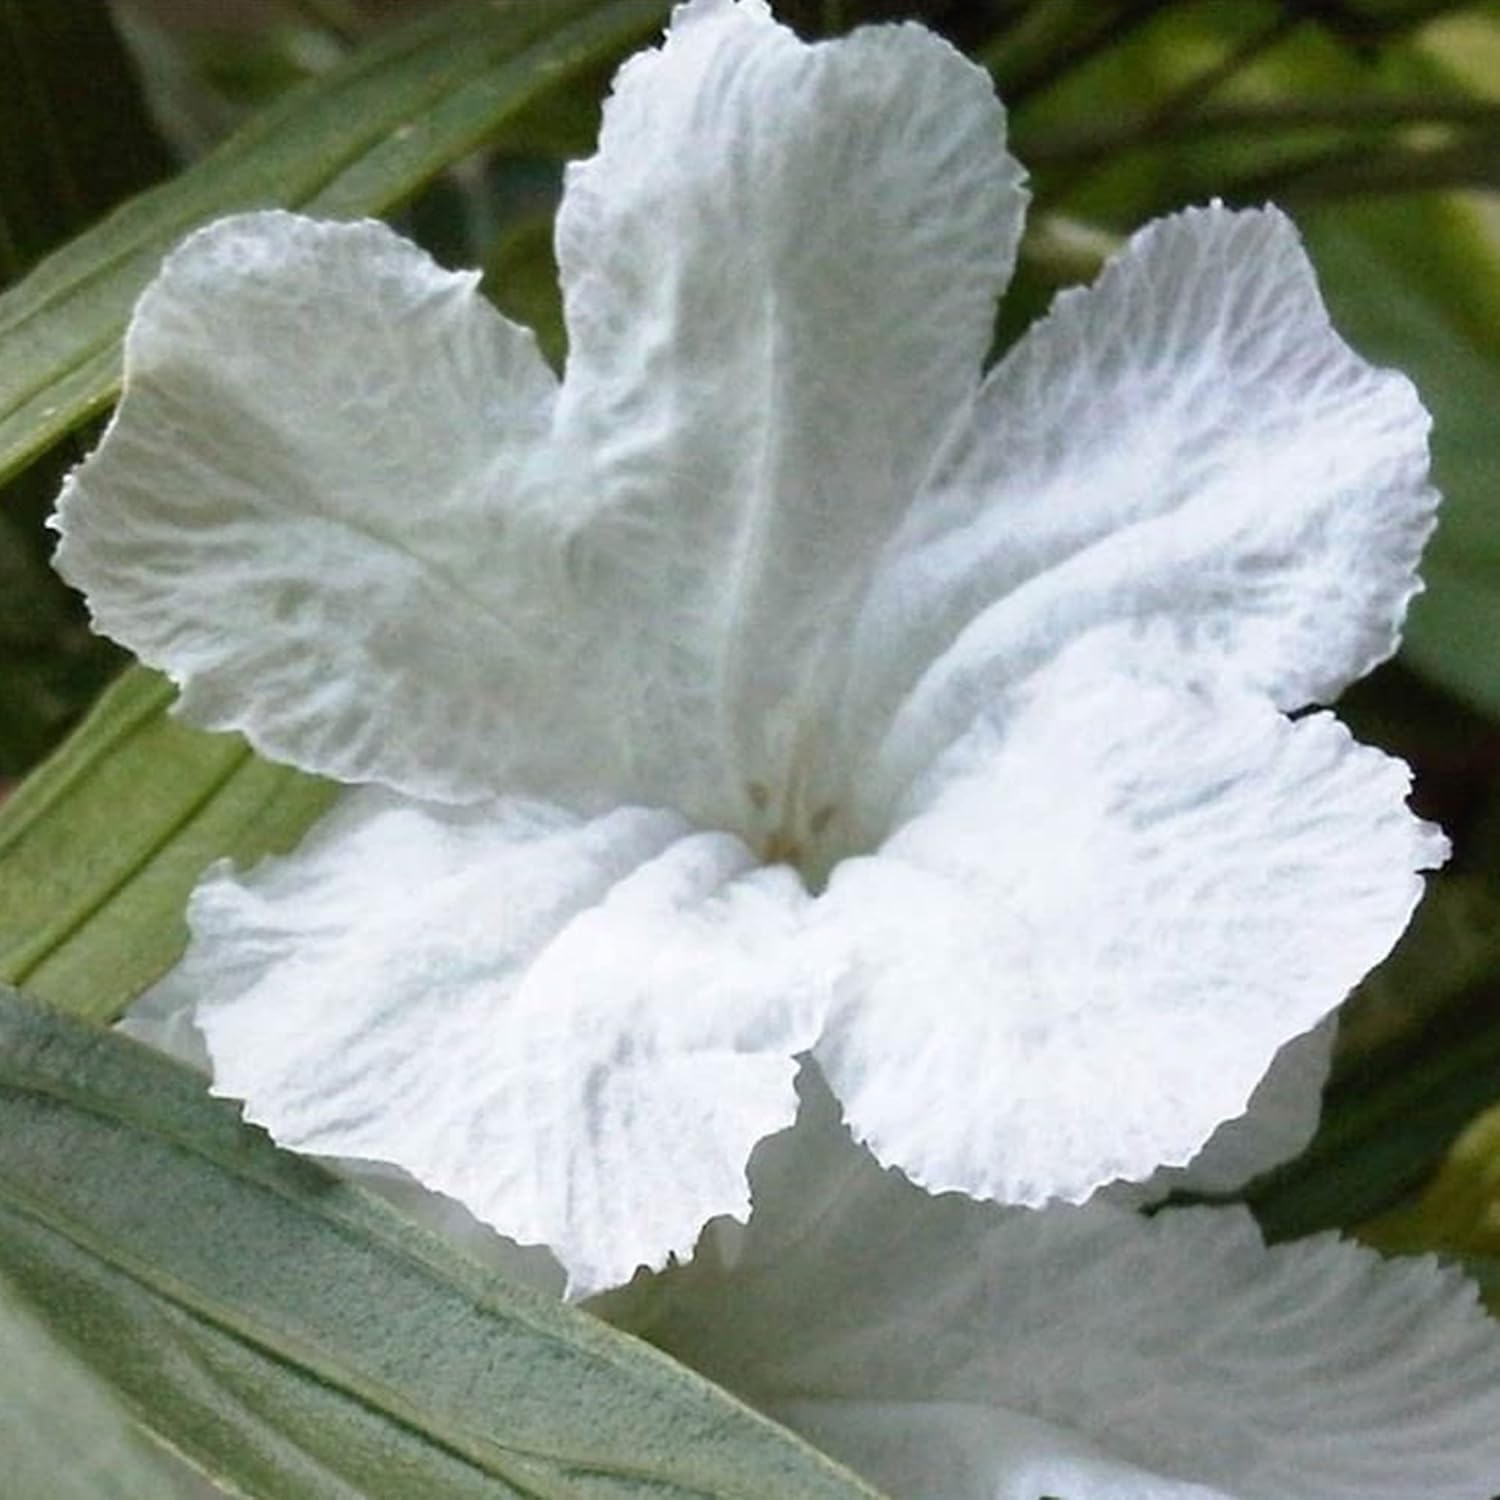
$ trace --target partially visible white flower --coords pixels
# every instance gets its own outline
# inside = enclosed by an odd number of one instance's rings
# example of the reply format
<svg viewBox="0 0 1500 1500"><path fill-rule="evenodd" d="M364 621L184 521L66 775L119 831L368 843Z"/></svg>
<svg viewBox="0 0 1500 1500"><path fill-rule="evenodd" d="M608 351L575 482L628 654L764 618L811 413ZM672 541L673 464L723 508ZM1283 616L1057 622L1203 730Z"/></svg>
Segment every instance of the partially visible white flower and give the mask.
<svg viewBox="0 0 1500 1500"><path fill-rule="evenodd" d="M1294 229L1275 212L1192 211L1150 226L981 378L994 310L1020 231L1025 198L987 76L921 27L885 27L806 47L754 0L693 0L616 81L596 157L571 169L557 231L571 350L562 384L476 289L382 227L258 213L209 226L170 257L131 322L122 407L59 503L60 566L87 594L99 627L173 675L189 721L242 732L268 755L360 786L290 858L208 876L191 903L192 943L176 981L211 1052L215 1084L289 1147L395 1163L519 1240L554 1246L577 1294L689 1249L706 1219L746 1212L749 1150L793 1119L795 1057L816 1055L864 1142L923 1186L1035 1204L1184 1161L1247 1100L1279 1046L1318 1023L1396 939L1443 841L1405 811L1406 769L1359 745L1326 713L1297 717L1392 651L1431 520L1423 412L1407 381L1363 365L1331 331Z"/></svg>
<svg viewBox="0 0 1500 1500"><path fill-rule="evenodd" d="M605 1317L646 1337L812 1440L900 1500L1489 1500L1500 1488L1500 1332L1463 1276L1429 1258L1391 1261L1330 1234L1268 1249L1243 1208L1168 1209L1150 1220L1108 1205L1023 1210L923 1195L852 1142L827 1091L811 1073L797 1127L757 1147L751 1166L754 1210L729 1264L707 1236L691 1264L638 1279L592 1304Z"/></svg>

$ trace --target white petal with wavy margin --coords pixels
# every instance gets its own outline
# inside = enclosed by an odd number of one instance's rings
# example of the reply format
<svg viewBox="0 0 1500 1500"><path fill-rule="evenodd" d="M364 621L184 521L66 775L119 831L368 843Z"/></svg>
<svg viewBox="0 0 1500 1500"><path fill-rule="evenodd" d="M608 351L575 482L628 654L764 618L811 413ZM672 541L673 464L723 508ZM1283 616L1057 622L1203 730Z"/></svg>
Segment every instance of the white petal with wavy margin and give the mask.
<svg viewBox="0 0 1500 1500"><path fill-rule="evenodd" d="M1101 1184L1188 1161L1221 1122L1240 1114L1279 1047L1321 1020L1395 943L1422 890L1417 871L1442 861L1443 837L1406 810L1407 767L1357 743L1326 713L1291 722L1256 694L1193 680L1163 643L1141 655L1107 634L1081 644L979 724L914 791L891 837L872 854L839 864L817 909L825 938L848 953L852 971L816 1052L859 1138L926 1187L1036 1205L1056 1197L1078 1202Z"/></svg>
<svg viewBox="0 0 1500 1500"><path fill-rule="evenodd" d="M440 810L367 789L348 796L295 855L268 861L243 877L222 868L197 889L190 908L191 942L179 979L199 995L195 1016L214 1064L214 1092L246 1101L246 1115L294 1150L393 1163L517 1241L549 1244L566 1267L574 1295L614 1283L689 1247L709 1216L746 1212L745 1162L754 1143L793 1118L793 1056L817 1033L820 995L791 959L806 897L790 872L755 868L742 844L726 835L696 833L672 813L625 808L590 822L545 805L510 802Z"/></svg>
<svg viewBox="0 0 1500 1500"><path fill-rule="evenodd" d="M1118 1181L1101 1187L1093 1197L1128 1208L1158 1203L1174 1193L1218 1195L1236 1192L1260 1175L1298 1156L1313 1140L1321 1117L1323 1092L1330 1075L1338 1030L1337 1011L1313 1028L1284 1044L1251 1094L1243 1113L1221 1123L1186 1165L1160 1168L1142 1181Z"/></svg>
<svg viewBox="0 0 1500 1500"><path fill-rule="evenodd" d="M551 421L556 384L527 332L505 321L479 296L477 273L451 274L379 223L327 224L279 212L227 218L194 235L172 254L137 306L126 338L124 399L98 451L71 475L59 504L59 568L86 593L97 625L182 685L180 713L202 727L240 730L268 756L349 781L374 781L439 800L470 801L501 790L609 788L617 782L617 737L597 731L608 700L579 691L602 652L582 613L570 613L565 544L579 497L562 494L539 455Z"/></svg>
<svg viewBox="0 0 1500 1500"><path fill-rule="evenodd" d="M480 1222L459 1201L423 1187L408 1173L383 1161L323 1156L322 1163L395 1206L405 1217L462 1248L470 1257L506 1277L554 1295L562 1294L566 1278L559 1264L545 1247L519 1245ZM114 1029L211 1076L212 1062L203 1036L193 1020L197 997L181 980L181 969L175 969L133 1003Z"/></svg>
<svg viewBox="0 0 1500 1500"><path fill-rule="evenodd" d="M694 1262L601 1299L595 1307L811 1437L896 1496L934 1500L1486 1500L1500 1484L1500 1329L1483 1312L1472 1284L1429 1259L1394 1262L1328 1235L1268 1250L1244 1209L1169 1210L1149 1220L1112 1207L1001 1210L953 1196L930 1199L854 1146L824 1085L807 1076L798 1126L758 1148L751 1165L754 1210L733 1268L702 1247Z"/></svg>
<svg viewBox="0 0 1500 1500"><path fill-rule="evenodd" d="M897 716L863 788L876 807L965 729L976 701L995 694L1101 622L1166 622L1185 651L1289 709L1327 700L1394 650L1438 497L1428 484L1427 415L1406 377L1366 365L1333 331L1295 228L1276 210L1237 212L1213 206L1159 220L1137 233L1090 288L1065 292L988 377L981 396L889 550L861 621L857 671L844 712L861 737Z"/></svg>

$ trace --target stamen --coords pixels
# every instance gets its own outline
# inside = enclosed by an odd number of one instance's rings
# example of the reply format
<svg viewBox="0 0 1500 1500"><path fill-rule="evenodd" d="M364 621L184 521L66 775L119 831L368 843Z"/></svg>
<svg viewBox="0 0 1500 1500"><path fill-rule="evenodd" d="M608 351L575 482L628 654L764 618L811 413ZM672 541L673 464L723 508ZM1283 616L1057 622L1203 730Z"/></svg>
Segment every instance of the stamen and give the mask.
<svg viewBox="0 0 1500 1500"><path fill-rule="evenodd" d="M761 852L763 861L768 865L787 864L800 869L804 851L798 841L783 828L772 834L763 844Z"/></svg>

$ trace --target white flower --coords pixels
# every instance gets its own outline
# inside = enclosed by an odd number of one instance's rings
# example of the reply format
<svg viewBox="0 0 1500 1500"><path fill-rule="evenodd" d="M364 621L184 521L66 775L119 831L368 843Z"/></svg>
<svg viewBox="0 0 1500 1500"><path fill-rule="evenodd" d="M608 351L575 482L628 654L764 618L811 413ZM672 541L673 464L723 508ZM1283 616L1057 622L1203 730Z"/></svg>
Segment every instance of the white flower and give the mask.
<svg viewBox="0 0 1500 1500"><path fill-rule="evenodd" d="M712 1225L694 1261L600 1298L593 1310L645 1336L798 1431L901 1500L1490 1500L1500 1486L1500 1334L1465 1278L1427 1258L1394 1262L1328 1234L1269 1249L1243 1208L1169 1210L1149 1219L1102 1205L1005 1210L952 1195L929 1199L853 1145L826 1090L811 1076L797 1127L758 1147L751 1164L755 1211L724 1255Z"/></svg>
<svg viewBox="0 0 1500 1500"><path fill-rule="evenodd" d="M175 678L187 720L243 733L269 756L358 785L292 858L210 875L192 900L190 951L171 983L207 1040L216 1086L292 1148L393 1162L521 1241L553 1245L580 1293L689 1249L710 1216L746 1212L749 1150L793 1119L795 1057L816 1056L861 1139L923 1186L1035 1205L1186 1160L1247 1098L1280 1045L1317 1023L1396 939L1443 842L1405 810L1406 771L1306 708L1392 651L1436 498L1426 485L1425 415L1405 380L1364 366L1330 330L1296 232L1275 212L1192 211L1149 227L981 379L994 308L1019 236L1025 199L987 76L921 27L884 27L805 47L756 0L693 0L616 81L596 157L571 169L557 231L571 350L559 385L524 332L386 228L259 213L210 225L170 257L133 316L120 411L59 502L60 568L86 592L99 627Z"/></svg>

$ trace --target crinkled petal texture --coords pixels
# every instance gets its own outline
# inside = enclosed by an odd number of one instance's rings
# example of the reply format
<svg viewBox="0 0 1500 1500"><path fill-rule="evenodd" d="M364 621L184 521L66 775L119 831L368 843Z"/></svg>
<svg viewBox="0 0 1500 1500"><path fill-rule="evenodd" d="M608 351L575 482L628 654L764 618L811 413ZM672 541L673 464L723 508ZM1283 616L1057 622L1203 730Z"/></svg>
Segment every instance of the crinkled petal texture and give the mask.
<svg viewBox="0 0 1500 1500"><path fill-rule="evenodd" d="M417 795L465 801L488 793L494 772L553 743L559 766L583 773L599 737L563 717L554 681L570 669L550 583L565 517L505 503L526 492L533 452L548 430L556 384L527 333L502 320L479 295L476 274L451 275L381 224L325 224L277 212L226 219L198 233L171 255L135 310L125 344L125 397L98 451L71 476L58 505L59 567L86 595L97 626L180 683L180 713L206 728L240 730L268 756L347 781L378 781Z"/></svg>
<svg viewBox="0 0 1500 1500"><path fill-rule="evenodd" d="M1419 870L1443 858L1444 840L1405 809L1406 767L1358 744L1326 713L1290 721L1258 694L1194 679L1165 642L1141 653L1105 634L1076 646L972 730L914 789L895 832L875 854L841 862L817 908L821 933L851 965L817 1054L859 1138L924 1186L1023 1203L1082 1199L1101 1184L1189 1160L1219 1123L1240 1114L1280 1045L1319 1021L1393 945L1420 894Z"/></svg>
<svg viewBox="0 0 1500 1500"><path fill-rule="evenodd" d="M1394 1262L1328 1235L1268 1250L1243 1209L1170 1210L1148 1220L1109 1206L1006 1211L954 1197L928 1198L853 1146L825 1089L811 1078L797 1128L760 1146L752 1163L753 1213L736 1262L729 1267L704 1244L694 1262L604 1298L596 1307L813 1438L894 1495L923 1500L1405 1500L1487 1500L1500 1485L1500 1329L1487 1318L1470 1283L1430 1259Z"/></svg>
<svg viewBox="0 0 1500 1500"><path fill-rule="evenodd" d="M639 54L623 67L605 111L597 156L570 169L556 233L571 347L558 432L569 451L587 455L602 509L583 545L593 588L616 619L638 715L678 734L665 775L680 807L685 769L704 762L723 778L713 805L735 825L773 830L817 812L838 762L820 754L820 721L845 673L849 622L881 543L910 504L950 424L977 388L997 296L1011 268L1025 208L1018 166L1002 151L1004 118L987 75L930 32L914 26L868 28L836 43L807 46L773 20L763 0L696 0L677 9L664 47Z"/></svg>
<svg viewBox="0 0 1500 1500"><path fill-rule="evenodd" d="M1295 228L1275 210L1235 212L1212 206L1157 221L1137 234L1089 288L1065 292L991 374L888 550L863 610L844 722L877 746L858 774L859 824L867 828L917 772L968 728L976 704L994 698L1069 641L1107 622L1169 631L1204 667L1263 692L1285 710L1325 701L1394 650L1438 497L1428 484L1427 416L1407 379L1363 363L1332 330Z"/></svg>
<svg viewBox="0 0 1500 1500"><path fill-rule="evenodd" d="M1207 209L1167 219L1138 234L1091 289L1068 294L990 375L882 558L861 611L840 723L852 770L821 926L851 954L850 977L818 1054L860 1138L926 1186L1035 1204L1187 1163L1221 1122L1238 1116L1281 1044L1315 1026L1396 940L1420 891L1415 872L1441 862L1442 840L1404 811L1405 769L1357 746L1325 715L1292 724L1280 713L1331 693L1393 649L1436 497L1427 485L1426 418L1408 381L1367 367L1332 332L1296 233L1280 215ZM1296 1149L1315 1116L1312 1050L1272 1101L1218 1141L1202 1172L1227 1182Z"/></svg>
<svg viewBox="0 0 1500 1500"><path fill-rule="evenodd" d="M406 1172L383 1161L324 1156L323 1163L356 1184L393 1204L404 1216L463 1249L473 1259L514 1282L522 1282L550 1295L561 1295L566 1279L560 1265L546 1248L520 1245L479 1221L456 1199L431 1191ZM183 982L181 968L174 969L133 1004L115 1029L204 1073L212 1073L212 1063L203 1035L193 1020L198 995Z"/></svg>
<svg viewBox="0 0 1500 1500"><path fill-rule="evenodd" d="M1330 1077L1338 1034L1338 1012L1333 1012L1317 1025L1283 1045L1250 1096L1245 1111L1220 1125L1185 1167L1162 1167L1141 1185L1134 1200L1137 1204L1161 1200L1171 1193L1228 1194L1240 1191L1257 1177L1300 1155L1313 1142L1321 1117L1324 1090Z"/></svg>
<svg viewBox="0 0 1500 1500"><path fill-rule="evenodd" d="M810 755L797 715L820 706L873 556L916 490L955 412L977 388L995 300L1012 263L1025 201L987 75L920 27L876 28L838 45L804 46L756 0L697 0L679 8L666 42L625 66L606 109L598 156L571 171L557 230L572 349L561 395L530 338L483 302L474 275L451 275L378 224L324 224L274 212L224 220L186 241L139 303L127 340L124 401L99 451L74 474L59 505L60 567L88 596L98 625L183 685L181 713L205 727L239 729L276 760L449 803L520 793L596 810L624 802L676 806L704 824L737 827L778 818L793 759Z"/></svg>
<svg viewBox="0 0 1500 1500"><path fill-rule="evenodd" d="M820 1023L818 998L791 960L807 897L788 870L760 868L732 836L694 832L676 814L628 808L589 821L545 805L510 802L469 809L428 808L371 788L348 795L295 855L266 862L244 878L221 869L194 893L189 916L194 936L179 980L199 995L195 1017L213 1059L215 1092L248 1101L246 1114L294 1150L394 1163L519 1241L550 1244L567 1269L574 1295L624 1280L638 1267L689 1249L707 1217L747 1212L745 1164L754 1143L794 1118L793 1055L810 1044Z"/></svg>
<svg viewBox="0 0 1500 1500"><path fill-rule="evenodd" d="M1239 1114L1278 1046L1316 1023L1391 944L1440 845L1403 811L1404 774L1324 719L1285 720L1390 650L1430 520L1424 417L1407 383L1363 366L1330 331L1296 235L1278 215L1199 210L1150 228L981 380L994 300L1012 265L1025 198L987 75L921 27L893 26L805 46L757 0L691 0L616 80L595 158L570 170L557 233L571 353L560 388L527 335L388 229L254 213L204 229L169 258L132 319L121 410L60 501L60 562L106 630L175 677L185 715L301 767L384 789L350 801L298 858L211 881L196 898L187 975L221 1089L291 1146L393 1162L518 1238L552 1243L583 1289L685 1248L705 1216L742 1207L749 1146L789 1118L790 1056L814 1045L861 1138L925 1185L1036 1203L1188 1160L1221 1120ZM754 869L752 851L829 886L814 906L787 868Z"/></svg>
<svg viewBox="0 0 1500 1500"><path fill-rule="evenodd" d="M1172 1193L1227 1194L1238 1192L1258 1176L1298 1156L1313 1140L1320 1120L1324 1089L1330 1076L1338 1031L1338 1012L1333 1012L1316 1026L1282 1045L1250 1097L1244 1112L1222 1122L1185 1166L1162 1167L1143 1181L1108 1184L1095 1196L1122 1206L1140 1206L1161 1201Z"/></svg>

